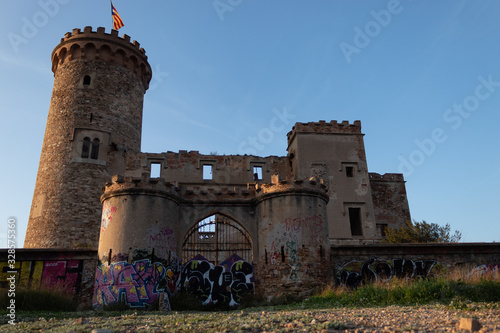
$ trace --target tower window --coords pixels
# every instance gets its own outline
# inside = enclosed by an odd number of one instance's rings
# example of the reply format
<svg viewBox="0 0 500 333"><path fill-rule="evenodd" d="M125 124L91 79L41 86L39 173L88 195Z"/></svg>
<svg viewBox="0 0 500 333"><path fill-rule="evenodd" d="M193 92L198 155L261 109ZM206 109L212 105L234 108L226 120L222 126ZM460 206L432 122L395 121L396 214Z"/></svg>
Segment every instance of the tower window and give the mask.
<svg viewBox="0 0 500 333"><path fill-rule="evenodd" d="M83 140L82 150L81 157L84 158L88 158L89 156L91 142L89 137L85 137Z"/></svg>
<svg viewBox="0 0 500 333"><path fill-rule="evenodd" d="M98 159L99 151L100 140L96 138L92 141L91 157L90 155L91 160L92 159Z"/></svg>
<svg viewBox="0 0 500 333"><path fill-rule="evenodd" d="M83 79L83 85L85 86L89 86L91 82L91 77L89 75L85 75Z"/></svg>
<svg viewBox="0 0 500 333"><path fill-rule="evenodd" d="M212 180L213 175L212 170L212 165L203 165L203 180Z"/></svg>
<svg viewBox="0 0 500 333"><path fill-rule="evenodd" d="M346 177L351 178L353 177L354 173L354 167L350 166L346 166L345 169L346 173Z"/></svg>
<svg viewBox="0 0 500 333"><path fill-rule="evenodd" d="M262 174L262 166L254 166L253 169L253 181L262 180L263 175Z"/></svg>
<svg viewBox="0 0 500 333"><path fill-rule="evenodd" d="M161 163L151 163L150 179L151 178L157 178L161 177Z"/></svg>
<svg viewBox="0 0 500 333"><path fill-rule="evenodd" d="M348 208L351 231L351 235L354 236L363 236L362 229L361 212L361 208L357 208L352 207Z"/></svg>

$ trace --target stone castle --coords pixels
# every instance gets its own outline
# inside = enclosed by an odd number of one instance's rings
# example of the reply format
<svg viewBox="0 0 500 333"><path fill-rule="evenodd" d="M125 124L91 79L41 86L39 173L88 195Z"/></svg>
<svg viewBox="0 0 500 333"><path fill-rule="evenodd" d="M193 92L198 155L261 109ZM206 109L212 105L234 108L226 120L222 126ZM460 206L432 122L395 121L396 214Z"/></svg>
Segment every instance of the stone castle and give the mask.
<svg viewBox="0 0 500 333"><path fill-rule="evenodd" d="M109 34L102 28L87 28L66 33L52 53L52 69L55 79L25 242L25 248L98 248L99 264L96 274L94 305L98 306L124 300L133 306L150 304L155 297L145 302L128 295L116 277L127 267L136 271L152 266L155 272L161 271L161 281L143 285L151 296L163 290L171 293L180 288L204 290L202 299L206 304L220 300L238 304L242 288L263 295L280 295L291 292L304 295L330 281L332 273L330 254L332 246L374 244L383 239L385 228L400 226L410 219L403 174L378 174L368 172L360 121L296 123L287 136L287 156L205 155L195 151L144 153L140 151L144 94L153 75L144 50L127 35L120 37L115 29ZM208 272L211 280L221 276L222 283L206 283L201 277Z"/></svg>

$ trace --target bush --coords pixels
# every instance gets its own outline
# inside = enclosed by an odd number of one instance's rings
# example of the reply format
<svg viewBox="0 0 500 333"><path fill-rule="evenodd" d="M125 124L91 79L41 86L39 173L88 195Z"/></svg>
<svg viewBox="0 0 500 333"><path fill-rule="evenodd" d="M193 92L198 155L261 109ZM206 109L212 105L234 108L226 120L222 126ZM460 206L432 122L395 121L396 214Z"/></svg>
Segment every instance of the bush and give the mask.
<svg viewBox="0 0 500 333"><path fill-rule="evenodd" d="M343 287L329 287L319 294L305 301L303 305L308 305L324 307L336 307L353 306L357 307L399 305L403 306L416 305L441 304L456 307L458 303L463 304L474 302L499 303L500 299L500 281L491 279L458 280L439 278L410 280L393 278L389 282L368 284L353 290Z"/></svg>

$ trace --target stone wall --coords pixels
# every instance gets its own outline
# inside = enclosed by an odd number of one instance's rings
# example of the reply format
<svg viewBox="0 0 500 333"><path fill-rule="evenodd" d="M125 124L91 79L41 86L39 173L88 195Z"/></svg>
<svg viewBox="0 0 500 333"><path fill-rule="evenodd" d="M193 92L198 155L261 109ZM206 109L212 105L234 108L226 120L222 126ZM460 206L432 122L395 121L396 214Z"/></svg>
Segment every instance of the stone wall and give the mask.
<svg viewBox="0 0 500 333"><path fill-rule="evenodd" d="M7 278L11 276L7 271L16 271L16 289L21 288L30 288L35 289L40 288L53 289L62 289L70 295L74 296L80 304L87 306L91 305L94 289L95 275L97 264L97 251L87 250L63 250L41 249L16 249L15 256L15 269L10 268L7 261L7 249L1 249L0 252L2 260L0 260L0 288L7 288Z"/></svg>
<svg viewBox="0 0 500 333"><path fill-rule="evenodd" d="M370 281L388 281L394 277L405 278L424 278L447 274L458 270L467 275L478 275L496 272L498 273L500 268L500 244L494 243L452 243L448 244L382 244L358 246L340 246L331 248L331 260L333 265L336 284L346 285L352 287Z"/></svg>
<svg viewBox="0 0 500 333"><path fill-rule="evenodd" d="M374 211L377 228L378 236L385 236L384 228L397 228L405 221L411 221L410 212L407 197L404 178L402 174L387 173L383 175L375 173L369 173L372 198L374 206Z"/></svg>

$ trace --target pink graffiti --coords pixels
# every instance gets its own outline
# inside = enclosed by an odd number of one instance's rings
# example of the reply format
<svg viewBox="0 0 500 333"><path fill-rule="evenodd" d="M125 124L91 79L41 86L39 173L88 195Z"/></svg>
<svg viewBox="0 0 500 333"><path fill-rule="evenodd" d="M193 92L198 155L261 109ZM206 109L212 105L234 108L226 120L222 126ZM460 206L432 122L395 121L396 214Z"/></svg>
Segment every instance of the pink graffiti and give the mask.
<svg viewBox="0 0 500 333"><path fill-rule="evenodd" d="M41 285L45 287L56 288L61 288L68 292L75 293L78 283L78 277L80 273L79 264L80 264L79 260L63 260L59 261L45 261L42 276L42 280Z"/></svg>
<svg viewBox="0 0 500 333"><path fill-rule="evenodd" d="M286 231L293 231L308 230L312 236L318 235L323 229L323 218L320 216L315 215L302 218L298 217L294 218L287 218L283 221L284 227Z"/></svg>
<svg viewBox="0 0 500 333"><path fill-rule="evenodd" d="M273 265L278 265L278 255L276 249L275 243L273 242L271 246L270 257L270 264Z"/></svg>
<svg viewBox="0 0 500 333"><path fill-rule="evenodd" d="M152 264L149 259L144 259L131 264L125 261L114 263L110 265L104 264L97 268L94 290L94 298L93 303L94 307L100 307L114 303L123 302L127 304L131 307L143 307L147 305L152 305L158 298L159 292L165 290L165 287L171 287L171 279L176 278L175 273L170 273L167 277L167 270L162 264L158 263Z"/></svg>
<svg viewBox="0 0 500 333"><path fill-rule="evenodd" d="M172 257L172 251L175 257L176 248L175 246L176 242L175 235L173 230L169 228L161 228L159 232L155 233L151 229L149 232L148 242L148 246L155 249L156 255L164 259L169 259L169 253Z"/></svg>
<svg viewBox="0 0 500 333"><path fill-rule="evenodd" d="M101 225L101 231L104 232L107 228L112 220L112 216L116 210L116 207L112 206L111 206L109 202L105 202L103 207Z"/></svg>

